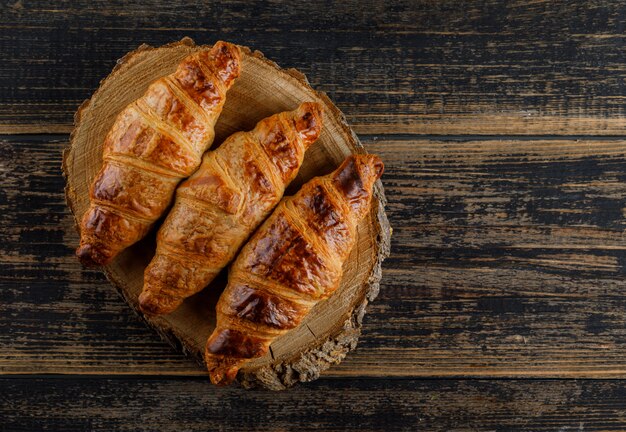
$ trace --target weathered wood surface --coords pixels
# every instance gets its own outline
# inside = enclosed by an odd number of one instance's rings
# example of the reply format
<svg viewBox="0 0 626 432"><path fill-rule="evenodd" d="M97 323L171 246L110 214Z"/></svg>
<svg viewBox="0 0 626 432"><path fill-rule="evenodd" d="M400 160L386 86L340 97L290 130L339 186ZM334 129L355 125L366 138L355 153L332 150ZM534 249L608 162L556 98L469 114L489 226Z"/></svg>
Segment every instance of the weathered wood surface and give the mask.
<svg viewBox="0 0 626 432"><path fill-rule="evenodd" d="M70 132L73 112L94 90L122 55L144 43L157 46L188 36L203 44L221 38L259 49L282 66L295 67L306 73L316 89L326 91L344 112L358 133L483 134L587 134L620 135L626 126L623 84L625 78L623 22L626 18L626 3L619 1L486 1L482 2L432 1L363 2L356 0L337 2L223 2L181 1L118 2L83 0L69 2L10 0L0 7L1 46L3 61L0 77L0 133L31 132Z"/></svg>
<svg viewBox="0 0 626 432"><path fill-rule="evenodd" d="M367 150L380 154L387 165L383 181L389 202L387 212L394 231L391 256L385 263L379 298L369 306L359 347L341 365L327 372L332 376L435 376L626 377L626 296L626 240L624 236L626 204L626 141L614 139L546 140L454 139L386 139L367 136L363 141ZM64 205L59 160L67 137L6 136L0 143L2 185L0 243L0 329L0 371L4 373L143 374L204 374L201 369L170 349L139 321L99 272L82 269L71 253L78 240L69 212Z"/></svg>
<svg viewBox="0 0 626 432"><path fill-rule="evenodd" d="M76 431L93 430L138 431L205 431L209 430L332 431L518 431L623 431L626 427L626 387L622 381L608 381L460 380L322 380L281 393L208 387L202 379L121 380L117 379L31 379L18 378L0 380L0 430L25 431L40 430L43 423L50 430Z"/></svg>
<svg viewBox="0 0 626 432"><path fill-rule="evenodd" d="M0 5L0 133L62 133L57 135L0 136L0 374L0 430L287 430L626 430L624 381L534 380L529 377L626 378L626 282L625 73L623 22L626 18L626 1L523 1L267 2L144 1L136 2L10 0ZM206 43L220 38L257 48L284 67L297 67L344 111L370 151L379 152L388 166L384 180L394 232L391 258L386 261L380 295L369 307L358 348L320 380L279 394L212 388L196 364L172 350L134 316L99 272L81 269L71 253L78 240L63 199L60 160L74 112L125 53L144 43L160 45L187 36Z"/></svg>

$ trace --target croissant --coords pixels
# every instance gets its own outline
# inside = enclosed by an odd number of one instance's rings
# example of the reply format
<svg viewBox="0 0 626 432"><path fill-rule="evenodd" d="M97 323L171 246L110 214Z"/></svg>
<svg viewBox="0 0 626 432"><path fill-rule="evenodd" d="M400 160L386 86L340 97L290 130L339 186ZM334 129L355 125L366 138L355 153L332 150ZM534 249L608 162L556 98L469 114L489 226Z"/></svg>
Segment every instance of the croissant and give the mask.
<svg viewBox="0 0 626 432"><path fill-rule="evenodd" d="M224 104L226 93L240 73L241 53L236 45L219 41L210 49L196 52L183 59L175 72L152 83L142 97L128 105L119 115L105 139L103 147L103 165L90 188L90 205L81 222L81 239L76 254L84 265L103 265L109 263L117 254L143 237L171 203L177 184L196 170L200 164L202 155L213 142L215 124Z"/></svg>
<svg viewBox="0 0 626 432"><path fill-rule="evenodd" d="M228 285L217 303L217 325L206 345L205 359L213 384L228 384L234 379L240 367L251 359L265 354L274 339L298 326L316 303L331 296L338 287L342 276L342 267L356 240L358 222L365 216L370 208L373 184L382 174L384 167L380 158L374 155L358 155L347 158L337 170L327 176L315 178L304 185L295 196L284 199L243 248L230 269Z"/></svg>
<svg viewBox="0 0 626 432"><path fill-rule="evenodd" d="M216 150L206 154L198 171L178 187L174 206L157 234L157 250L153 259L145 270L143 290L139 298L140 307L145 313L154 314L169 313L178 307L184 299L206 287L214 278L234 257L239 248L282 198L285 188L295 177L302 163L305 151L320 135L322 123L322 109L318 103L306 102L294 111L280 113L260 121L252 131L237 133L231 136Z"/></svg>

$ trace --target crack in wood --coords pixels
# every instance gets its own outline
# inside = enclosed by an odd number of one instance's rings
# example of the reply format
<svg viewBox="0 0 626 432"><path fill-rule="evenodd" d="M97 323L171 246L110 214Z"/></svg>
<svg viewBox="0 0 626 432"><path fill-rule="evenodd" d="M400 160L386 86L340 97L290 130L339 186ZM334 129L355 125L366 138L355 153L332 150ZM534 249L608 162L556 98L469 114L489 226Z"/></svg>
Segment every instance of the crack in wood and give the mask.
<svg viewBox="0 0 626 432"><path fill-rule="evenodd" d="M269 350L272 361L275 361L276 360L275 357L271 344L269 347Z"/></svg>
<svg viewBox="0 0 626 432"><path fill-rule="evenodd" d="M306 323L305 324L306 327L313 336L315 338L317 338L317 336L312 330L310 326Z"/></svg>

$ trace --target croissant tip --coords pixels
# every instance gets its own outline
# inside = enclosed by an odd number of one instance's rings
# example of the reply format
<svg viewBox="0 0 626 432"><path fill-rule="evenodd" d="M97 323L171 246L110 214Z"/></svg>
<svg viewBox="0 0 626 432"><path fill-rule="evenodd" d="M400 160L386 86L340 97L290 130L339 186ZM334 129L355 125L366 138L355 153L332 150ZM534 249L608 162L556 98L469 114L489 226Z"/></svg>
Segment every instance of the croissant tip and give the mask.
<svg viewBox="0 0 626 432"><path fill-rule="evenodd" d="M238 367L222 368L217 367L209 371L210 379L213 384L219 386L226 386L232 384L236 377L239 369Z"/></svg>
<svg viewBox="0 0 626 432"><path fill-rule="evenodd" d="M153 315L158 313L157 306L156 302L154 302L152 297L149 292L144 291L139 294L138 300L138 305L141 312L145 314Z"/></svg>
<svg viewBox="0 0 626 432"><path fill-rule="evenodd" d="M237 45L220 40L215 43L210 50L210 55L217 66L218 75L228 88L233 84L234 80L240 76L241 70L241 49Z"/></svg>
<svg viewBox="0 0 626 432"><path fill-rule="evenodd" d="M322 107L320 103L313 101L304 101L306 102L302 102L299 106L298 109L302 111L314 111L317 113L321 113Z"/></svg>
<svg viewBox="0 0 626 432"><path fill-rule="evenodd" d="M371 157L370 162L372 167L373 167L375 175L377 179L381 177L384 172L384 164L382 160L379 156L372 154Z"/></svg>
<svg viewBox="0 0 626 432"><path fill-rule="evenodd" d="M321 132L323 121L323 110L321 104L311 101L300 104L296 111L296 127L301 136L304 138L306 143L310 145L318 138Z"/></svg>
<svg viewBox="0 0 626 432"><path fill-rule="evenodd" d="M241 50L239 46L235 44L223 40L219 40L213 45L213 49L224 54L228 53L233 54L239 58L241 54Z"/></svg>
<svg viewBox="0 0 626 432"><path fill-rule="evenodd" d="M145 290L139 295L138 302L140 311L147 315L160 315L169 313L175 310L180 305L180 301L177 301L168 297L162 296Z"/></svg>
<svg viewBox="0 0 626 432"><path fill-rule="evenodd" d="M348 157L344 162L344 164L348 164L351 162L355 162L359 165L368 167L374 175L375 179L377 179L381 177L384 171L384 164L381 158L374 154L355 154Z"/></svg>
<svg viewBox="0 0 626 432"><path fill-rule="evenodd" d="M87 243L88 244L82 244L78 247L76 251L76 255L79 260L84 266L89 267L95 267L105 265L109 263L112 258L102 253L95 245Z"/></svg>
<svg viewBox="0 0 626 432"><path fill-rule="evenodd" d="M311 116L315 117L320 120L320 127L323 119L323 109L320 103L314 102L308 102L303 102L298 108L299 115L302 117L306 117Z"/></svg>

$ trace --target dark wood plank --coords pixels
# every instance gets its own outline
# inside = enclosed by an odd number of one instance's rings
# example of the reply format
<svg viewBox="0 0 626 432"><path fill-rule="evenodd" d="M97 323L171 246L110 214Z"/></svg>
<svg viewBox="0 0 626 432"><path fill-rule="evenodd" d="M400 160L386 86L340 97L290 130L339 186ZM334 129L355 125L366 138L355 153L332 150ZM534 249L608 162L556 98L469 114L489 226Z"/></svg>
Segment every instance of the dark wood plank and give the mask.
<svg viewBox="0 0 626 432"><path fill-rule="evenodd" d="M626 141L611 139L565 140L468 140L382 139L367 137L365 148L382 156L387 168L383 178L389 203L387 212L394 231L391 257L386 261L380 295L369 307L359 348L327 373L332 376L467 376L626 377L626 294L626 172ZM204 374L200 368L169 348L139 321L97 271L81 269L72 252L79 239L63 200L60 156L67 137L20 136L0 139L0 215L0 346L0 372L7 374L56 373L93 374Z"/></svg>
<svg viewBox="0 0 626 432"><path fill-rule="evenodd" d="M66 206L63 193L64 181L61 174L61 153L67 142L67 137L43 142L37 137L15 137L0 142L0 210L3 219L0 228L0 340L12 348L0 352L0 373L19 373L26 370L37 373L70 371L76 373L91 373L102 371L103 362L109 366L118 362L135 364L121 373L148 373L160 370L175 374L181 372L198 371L196 364L173 351L132 314L99 271L83 269L76 263L72 248L78 241L72 218ZM132 345L140 346L136 351Z"/></svg>
<svg viewBox="0 0 626 432"><path fill-rule="evenodd" d="M368 143L367 149L379 153L386 162L385 184L391 225L394 229L391 258L387 262L379 301L372 303L366 322L363 345L378 358L376 363L356 355L335 371L350 368L389 373L389 364L399 373L420 375L577 376L626 376L623 364L626 342L624 307L626 260L625 222L626 200L626 175L622 168L626 158L626 141L593 140L559 141L533 140L519 141L379 141Z"/></svg>
<svg viewBox="0 0 626 432"><path fill-rule="evenodd" d="M371 1L254 3L232 0L209 5L199 1L108 2L85 0L70 2L47 1L9 3L0 10L0 40L3 60L0 70L0 132L69 132L75 109L110 71L118 58L143 43L159 45L190 36L202 44L223 38L258 49L285 67L295 67L305 72L316 88L329 93L359 133L483 134L622 134L626 125L623 85L626 73L622 24L626 16L626 2L550 1L516 2L401 1L389 2Z"/></svg>
<svg viewBox="0 0 626 432"><path fill-rule="evenodd" d="M247 391L234 388L215 388L201 378L148 380L91 378L87 379L18 379L1 379L0 429L9 431L58 430L175 431L218 430L223 431L260 430L283 431L288 430L311 431L349 430L360 431L413 431L417 430L466 431L472 430L507 431L521 430L534 431L620 431L626 429L626 389L624 383L613 381L541 381L373 380L321 380L315 383L299 386L287 392Z"/></svg>

